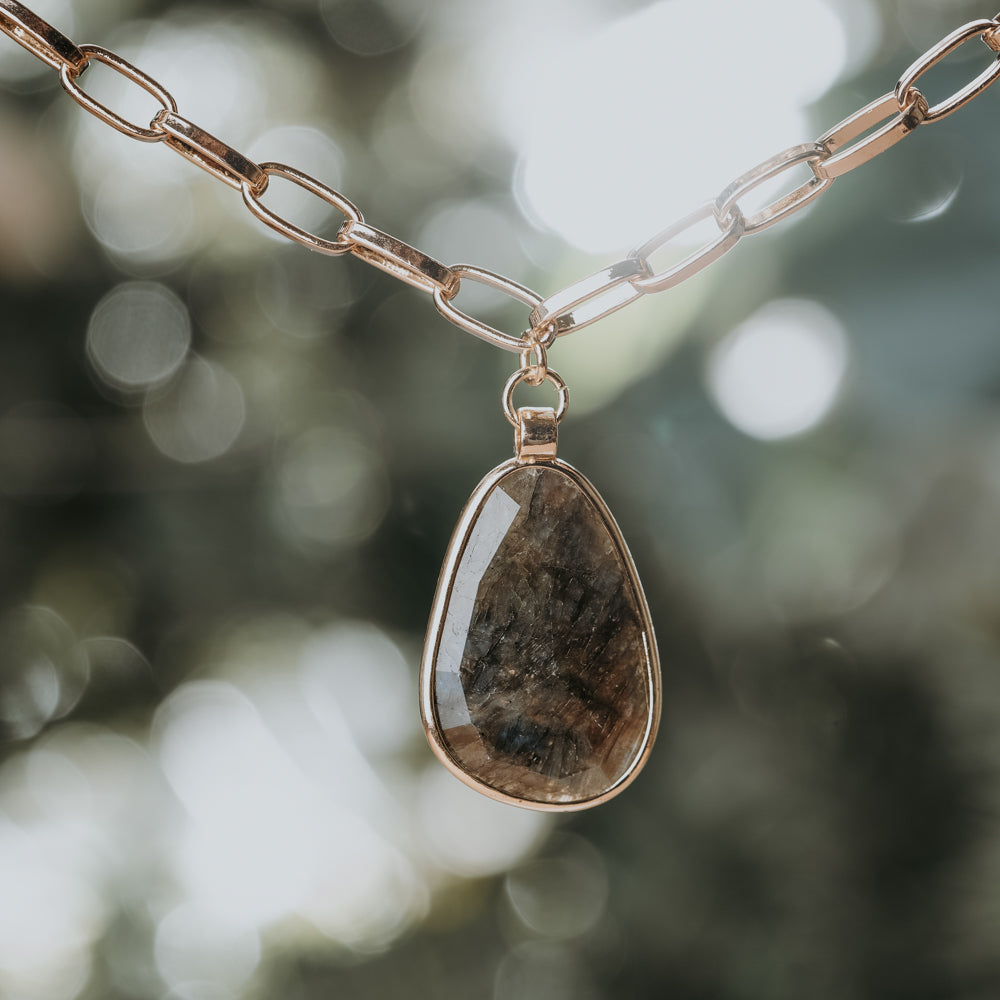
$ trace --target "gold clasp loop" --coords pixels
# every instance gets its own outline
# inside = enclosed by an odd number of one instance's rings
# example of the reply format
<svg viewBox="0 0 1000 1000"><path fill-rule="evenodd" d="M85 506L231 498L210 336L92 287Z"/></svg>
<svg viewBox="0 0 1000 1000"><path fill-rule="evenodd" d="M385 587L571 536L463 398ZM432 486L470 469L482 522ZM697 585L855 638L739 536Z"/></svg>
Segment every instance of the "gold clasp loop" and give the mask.
<svg viewBox="0 0 1000 1000"><path fill-rule="evenodd" d="M504 413L511 424L516 427L518 423L517 411L513 407L513 392L521 382L529 382L531 368L521 368L510 377L505 385L502 396ZM544 381L549 381L558 391L558 404L555 412L557 421L561 421L568 409L569 401L569 389L558 373L551 369L546 369Z"/></svg>
<svg viewBox="0 0 1000 1000"><path fill-rule="evenodd" d="M520 358L522 370L529 373L524 378L526 384L537 387L545 381L548 370L546 349L542 342L528 339L526 333L525 346L520 352ZM532 363L532 353L537 358L536 362Z"/></svg>

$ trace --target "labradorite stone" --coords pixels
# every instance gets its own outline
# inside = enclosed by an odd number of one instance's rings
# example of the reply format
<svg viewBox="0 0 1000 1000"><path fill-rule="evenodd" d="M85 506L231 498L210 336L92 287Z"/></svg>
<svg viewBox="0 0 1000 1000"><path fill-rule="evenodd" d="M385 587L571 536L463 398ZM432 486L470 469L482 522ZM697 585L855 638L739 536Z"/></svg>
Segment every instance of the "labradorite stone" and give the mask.
<svg viewBox="0 0 1000 1000"><path fill-rule="evenodd" d="M539 803L578 803L604 794L623 777L645 745L650 717L651 636L646 634L639 587L601 510L575 481L554 463L516 466L489 491L460 544L464 546L442 619L432 677L438 733L453 760L472 777L505 794Z"/></svg>

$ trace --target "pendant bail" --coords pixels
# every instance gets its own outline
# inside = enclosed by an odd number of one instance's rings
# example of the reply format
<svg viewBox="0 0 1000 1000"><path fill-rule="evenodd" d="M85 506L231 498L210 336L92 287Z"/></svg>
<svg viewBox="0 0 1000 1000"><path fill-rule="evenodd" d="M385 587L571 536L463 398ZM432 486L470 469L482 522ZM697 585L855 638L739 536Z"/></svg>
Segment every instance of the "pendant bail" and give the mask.
<svg viewBox="0 0 1000 1000"><path fill-rule="evenodd" d="M515 427L515 453L518 461L522 463L550 460L556 457L558 426L568 407L569 391L565 383L557 373L546 367L542 380L550 382L558 391L558 407L520 407L515 410L512 399L514 390L522 381L531 384L532 366L527 366L517 371L508 380L503 391L503 408L508 420Z"/></svg>
<svg viewBox="0 0 1000 1000"><path fill-rule="evenodd" d="M556 455L558 439L558 417L555 409L548 407L540 408L522 407L517 410L518 421L515 427L515 453L519 462L528 463L553 459Z"/></svg>

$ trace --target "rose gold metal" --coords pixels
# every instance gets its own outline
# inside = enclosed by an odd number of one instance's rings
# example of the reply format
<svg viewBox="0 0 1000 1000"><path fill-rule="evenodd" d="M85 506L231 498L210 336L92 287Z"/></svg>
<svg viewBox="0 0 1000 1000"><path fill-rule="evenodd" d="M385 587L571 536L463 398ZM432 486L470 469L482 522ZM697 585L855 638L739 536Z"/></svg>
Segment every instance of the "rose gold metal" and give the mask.
<svg viewBox="0 0 1000 1000"><path fill-rule="evenodd" d="M164 131L138 126L128 121L85 93L76 82L82 71L64 63L60 69L60 80L67 93L86 110L118 131L136 140L148 142L160 142L168 136ZM114 53L98 46L85 44L79 47L87 58L84 68L92 61L103 63L139 86L162 104L165 111L176 112L178 108L173 97L156 81Z"/></svg>
<svg viewBox="0 0 1000 1000"><path fill-rule="evenodd" d="M917 95L911 104L900 113L895 95L890 93L874 101L842 121L822 135L818 142L831 151L831 156L812 165L818 177L833 180L881 154L911 133L923 120L927 106L921 94ZM858 138L888 118L892 119L864 138Z"/></svg>
<svg viewBox="0 0 1000 1000"><path fill-rule="evenodd" d="M391 235L362 222L349 219L342 227L338 236L351 244L349 249L351 253L372 265L415 287L432 294L437 290L453 295L458 291L459 279L453 270L417 249Z"/></svg>
<svg viewBox="0 0 1000 1000"><path fill-rule="evenodd" d="M530 386L537 387L544 382L548 370L546 349L541 342L533 340L525 341L526 346L520 351L521 368L529 372L524 381ZM533 363L532 358L533 353L537 360Z"/></svg>
<svg viewBox="0 0 1000 1000"><path fill-rule="evenodd" d="M518 422L515 426L515 455L522 464L532 464L538 461L556 458L558 439L558 418L555 410L550 407L540 408L521 407L517 411Z"/></svg>
<svg viewBox="0 0 1000 1000"><path fill-rule="evenodd" d="M652 276L649 265L643 258L629 257L600 270L549 296L533 309L530 316L532 330L554 328L556 336L581 329L628 305L643 294L632 285L633 280Z"/></svg>
<svg viewBox="0 0 1000 1000"><path fill-rule="evenodd" d="M295 168L278 163L256 164L227 144L178 114L175 99L159 83L114 53L97 45L77 45L17 0L0 0L0 30L59 72L63 88L86 110L129 137L148 142L161 141L240 192L250 212L278 233L313 250L334 256L350 253L433 295L437 310L458 328L505 350L521 354L527 381L538 385L548 375L544 353L559 335L594 323L645 294L666 290L696 275L732 249L744 235L760 232L811 202L837 178L890 148L924 122L944 118L966 104L1000 77L1000 18L972 21L948 35L911 65L899 80L894 92L877 99L826 132L816 143L795 146L773 156L732 182L717 198L668 227L618 261L543 299L531 290L499 274L467 264L448 267L393 236L368 225L359 209L339 192ZM302 229L264 206L261 199L272 176L282 177L311 192L346 216L334 239L325 239ZM78 80L91 61L102 62L145 90L163 106L147 128L125 119L81 90ZM978 36L998 57L974 81L932 108L916 86L923 75L961 45ZM463 278L491 286L531 307L527 332L514 337L462 312L454 303ZM744 194L800 163L809 163L813 178L747 218L738 203ZM649 258L689 228L711 216L721 235L658 274Z"/></svg>
<svg viewBox="0 0 1000 1000"><path fill-rule="evenodd" d="M61 70L65 65L79 73L85 68L87 57L73 42L32 11L14 0L0 0L0 31L5 33L53 69Z"/></svg>
<svg viewBox="0 0 1000 1000"><path fill-rule="evenodd" d="M231 186L239 188L250 211L279 234L327 255L351 253L433 295L438 310L459 328L521 357L522 367L507 380L503 395L504 413L515 428L518 457L492 471L474 493L456 530L455 540L465 536L487 494L509 472L525 462L544 464L570 475L600 511L634 581L634 565L610 512L586 478L555 456L559 423L568 408L569 392L561 377L547 366L546 350L558 335L597 321L643 294L662 291L687 280L723 256L746 234L759 232L808 204L837 178L886 151L925 122L939 121L963 107L1000 78L1000 18L972 21L948 35L905 70L893 92L875 100L824 133L817 143L794 147L777 154L735 180L718 197L657 234L621 260L544 299L502 275L468 265L448 267L390 235L365 224L361 211L340 193L297 169L277 163L257 164L181 116L169 91L115 53L95 45L77 45L17 0L0 0L0 30L57 72L65 90L85 110L128 137L147 142L162 141ZM535 809L554 811L587 808L612 797L635 777L648 755L659 717L658 659L646 602L638 587L650 673L650 720L643 749L628 773L603 795L568 805L531 802L509 797L474 780L451 759L438 731L433 702L433 670L441 620L461 553L453 542L438 587L422 669L421 711L434 752L465 782L494 798ZM282 176L314 194L346 216L334 241L306 232L264 207L260 199L271 176ZM147 128L126 120L82 90L78 81L92 60L107 65L158 100L163 107ZM531 307L531 325L526 334L515 338L462 313L454 304L463 277L495 288ZM965 87L931 107L916 83L953 51L978 36L998 57ZM746 219L738 201L743 194L799 163L809 163L813 178ZM712 216L721 235L658 274L648 259L690 227ZM535 384L549 380L558 390L558 408L513 408L513 393L521 382Z"/></svg>
<svg viewBox="0 0 1000 1000"><path fill-rule="evenodd" d="M518 423L517 414L513 406L513 392L521 382L529 382L530 368L521 368L508 379L504 387L502 397L504 413L511 424L516 427ZM568 409L569 403L569 390L563 379L553 369L546 369L545 380L553 384L558 393L558 404L555 411L557 421L561 421Z"/></svg>
<svg viewBox="0 0 1000 1000"><path fill-rule="evenodd" d="M460 288L457 283L454 290L435 289L433 295L435 306L444 317L464 331L503 349L519 353L524 350L526 341L524 335L514 337L469 316L453 304ZM540 296L521 284L488 270L460 263L449 269L459 281L468 280L491 287L534 309L541 301ZM534 337L532 342L548 348L554 338L554 331L543 331L543 335Z"/></svg>
<svg viewBox="0 0 1000 1000"><path fill-rule="evenodd" d="M675 286L689 279L722 257L736 245L744 234L745 221L738 205L733 205L727 226L718 237L660 273L653 273L650 277L631 280L631 284L639 291L646 294L660 292ZM716 202L706 203L630 252L630 256L646 262L649 268L648 258L683 232L708 218L713 218L721 230L722 223L716 209Z"/></svg>
<svg viewBox="0 0 1000 1000"><path fill-rule="evenodd" d="M658 728L661 710L661 684L658 651L649 610L632 557L620 529L604 500L588 479L573 466L557 458L537 461L533 463L559 470L575 483L597 510L607 529L626 573L640 617L647 670L649 715L643 742L631 765L613 786L603 793L592 798L569 803L546 803L510 796L473 778L450 755L438 721L435 706L435 666L447 609L470 529L490 492L507 475L524 465L516 457L494 468L476 488L462 512L451 539L439 579L430 616L420 670L420 709L425 732L432 750L444 766L468 786L493 799L527 809L551 812L577 811L594 807L616 796L636 778L648 759Z"/></svg>
<svg viewBox="0 0 1000 1000"><path fill-rule="evenodd" d="M164 144L230 186L238 190L246 183L258 195L267 186L268 176L258 165L228 145L190 121L171 111L163 109L152 119L151 128L166 133Z"/></svg>
<svg viewBox="0 0 1000 1000"><path fill-rule="evenodd" d="M352 242L343 236L343 225L335 240L328 240L312 234L283 218L264 206L259 198L267 188L269 177L276 176L288 180L312 193L345 215L348 223L363 223L363 217L359 209L343 195L307 174L292 167L274 162L265 162L258 166L265 176L264 185L256 192L249 183L244 183L241 188L245 204L254 215L268 226L286 237L314 251L329 255L341 255L352 250Z"/></svg>
<svg viewBox="0 0 1000 1000"><path fill-rule="evenodd" d="M726 220L741 197L764 182L776 177L799 164L806 163L814 166L831 155L826 147L818 143L806 143L791 147L767 159L742 175L725 188L715 201L716 214L719 219ZM812 177L793 191L783 196L750 217L744 217L743 235L750 235L760 232L804 207L827 188L832 182L831 178L819 177L814 170Z"/></svg>
<svg viewBox="0 0 1000 1000"><path fill-rule="evenodd" d="M899 108L904 111L916 97L924 97L915 85L922 75L945 58L949 54L971 39L982 37L987 46L996 53L998 21L981 19L969 23L953 31L914 62L900 77L894 92ZM983 92L1000 77L1000 57L998 57L973 81L947 99L929 108L924 116L924 121L931 122L942 119L960 108Z"/></svg>

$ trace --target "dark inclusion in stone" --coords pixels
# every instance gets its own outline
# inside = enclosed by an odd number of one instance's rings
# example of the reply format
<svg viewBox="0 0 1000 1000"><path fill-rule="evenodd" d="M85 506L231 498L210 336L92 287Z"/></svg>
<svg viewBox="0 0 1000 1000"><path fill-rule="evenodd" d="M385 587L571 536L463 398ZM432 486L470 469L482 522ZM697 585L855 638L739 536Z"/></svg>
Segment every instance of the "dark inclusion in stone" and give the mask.
<svg viewBox="0 0 1000 1000"><path fill-rule="evenodd" d="M573 478L554 464L516 465L487 492L464 536L452 543L462 547L446 604L438 621L431 682L438 740L459 768L481 783L514 798L554 805L580 803L605 794L627 774L651 735L652 636L647 634L640 586L598 506Z"/></svg>

